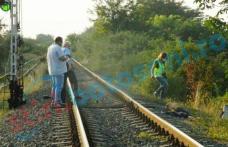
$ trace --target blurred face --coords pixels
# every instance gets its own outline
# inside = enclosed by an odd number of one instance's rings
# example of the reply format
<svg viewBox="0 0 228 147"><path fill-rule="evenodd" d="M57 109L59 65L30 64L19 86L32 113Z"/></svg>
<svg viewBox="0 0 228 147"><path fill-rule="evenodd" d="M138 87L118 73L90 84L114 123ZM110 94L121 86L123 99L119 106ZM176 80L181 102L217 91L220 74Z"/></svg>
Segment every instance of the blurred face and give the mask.
<svg viewBox="0 0 228 147"><path fill-rule="evenodd" d="M66 48L70 48L70 45L68 44L64 44L65 49Z"/></svg>
<svg viewBox="0 0 228 147"><path fill-rule="evenodd" d="M62 41L57 42L58 45L61 46L62 46Z"/></svg>
<svg viewBox="0 0 228 147"><path fill-rule="evenodd" d="M164 58L161 60L164 62L166 62L166 59Z"/></svg>
<svg viewBox="0 0 228 147"><path fill-rule="evenodd" d="M163 60L161 61L166 62L167 61L167 57L161 59Z"/></svg>

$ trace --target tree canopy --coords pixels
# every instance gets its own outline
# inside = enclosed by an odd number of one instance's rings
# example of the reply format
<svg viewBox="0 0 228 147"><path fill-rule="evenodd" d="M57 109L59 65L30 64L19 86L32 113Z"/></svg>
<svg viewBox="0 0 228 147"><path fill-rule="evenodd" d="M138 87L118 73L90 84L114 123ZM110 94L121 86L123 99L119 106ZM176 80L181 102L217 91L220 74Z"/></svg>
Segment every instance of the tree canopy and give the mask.
<svg viewBox="0 0 228 147"><path fill-rule="evenodd" d="M223 14L227 14L228 12L228 1L226 0L195 0L195 3L198 3L200 8L203 9L211 9L215 7L219 7L219 9L217 13L217 16Z"/></svg>

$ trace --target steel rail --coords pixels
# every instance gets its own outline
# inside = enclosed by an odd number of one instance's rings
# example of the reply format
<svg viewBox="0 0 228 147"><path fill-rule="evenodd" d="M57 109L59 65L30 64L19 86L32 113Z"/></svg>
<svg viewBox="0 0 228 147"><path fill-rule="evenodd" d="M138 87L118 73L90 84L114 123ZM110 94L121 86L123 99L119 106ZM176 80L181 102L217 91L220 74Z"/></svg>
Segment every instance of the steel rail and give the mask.
<svg viewBox="0 0 228 147"><path fill-rule="evenodd" d="M30 72L38 66L41 62L40 62L38 63L37 63L34 65L23 74L23 76L27 76ZM6 84L1 86L0 85L0 90L5 87L9 85L9 83ZM20 76L19 78L21 78Z"/></svg>
<svg viewBox="0 0 228 147"><path fill-rule="evenodd" d="M23 62L23 66L25 66L30 63L32 62L40 59L40 61L43 57L44 59L44 56L40 56L34 59L31 59L24 63ZM9 72L5 74L1 76L0 75L0 80L5 78L6 77L10 75L10 72Z"/></svg>
<svg viewBox="0 0 228 147"><path fill-rule="evenodd" d="M23 74L23 76L27 76L31 71L37 67L40 63L37 63L33 66ZM21 78L21 77L20 76L20 78Z"/></svg>
<svg viewBox="0 0 228 147"><path fill-rule="evenodd" d="M7 74L3 74L5 75L0 76L0 80L4 78L10 74L8 72Z"/></svg>
<svg viewBox="0 0 228 147"><path fill-rule="evenodd" d="M30 63L37 60L40 60L46 56L39 56L39 57L32 59L28 60L27 62L23 63L23 66L25 66Z"/></svg>
<svg viewBox="0 0 228 147"><path fill-rule="evenodd" d="M112 91L116 93L117 95L121 97L127 102L131 104L132 104L133 107L138 110L148 118L167 132L171 135L181 143L185 145L183 146L196 147L204 147L201 144L186 134L171 124L158 116L140 104L124 92L111 84L107 82L84 66L80 63L77 60L73 59L74 62L92 76L98 81L104 85Z"/></svg>
<svg viewBox="0 0 228 147"><path fill-rule="evenodd" d="M70 82L69 78L67 78L67 80L68 92L71 98L73 105L72 104L73 113L75 117L75 120L78 133L78 137L80 141L80 145L83 147L89 147L89 144L86 134L83 124L79 110L76 102L75 98Z"/></svg>

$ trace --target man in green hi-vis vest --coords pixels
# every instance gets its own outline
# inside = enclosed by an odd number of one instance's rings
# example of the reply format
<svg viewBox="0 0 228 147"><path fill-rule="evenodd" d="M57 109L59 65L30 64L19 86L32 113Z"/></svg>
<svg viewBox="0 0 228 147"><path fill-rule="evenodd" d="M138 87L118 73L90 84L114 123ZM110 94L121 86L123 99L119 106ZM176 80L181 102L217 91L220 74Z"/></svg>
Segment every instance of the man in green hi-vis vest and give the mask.
<svg viewBox="0 0 228 147"><path fill-rule="evenodd" d="M167 93L168 87L168 83L165 71L165 62L166 62L168 57L167 53L163 52L161 52L158 57L154 62L151 69L151 78L153 78L157 79L160 84L160 85L155 91L153 94L155 97L159 97L161 99L165 98L165 97Z"/></svg>

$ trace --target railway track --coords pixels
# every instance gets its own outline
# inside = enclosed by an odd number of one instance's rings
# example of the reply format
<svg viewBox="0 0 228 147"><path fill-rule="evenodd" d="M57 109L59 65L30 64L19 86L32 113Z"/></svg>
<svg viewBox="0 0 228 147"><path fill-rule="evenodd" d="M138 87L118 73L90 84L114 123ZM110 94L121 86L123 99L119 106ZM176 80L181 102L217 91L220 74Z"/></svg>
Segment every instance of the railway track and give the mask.
<svg viewBox="0 0 228 147"><path fill-rule="evenodd" d="M166 121L150 111L139 103L134 100L122 91L107 83L101 79L96 75L84 67L79 63L75 61L77 65L77 75L80 79L79 83L80 87L84 87L83 91L90 91L91 84L94 89L94 93L91 99L87 100L86 107L81 106L80 110L89 140L91 146L202 146L202 145ZM85 97L90 97L90 96L85 94ZM105 86L103 90L101 85ZM103 95L98 92L102 91ZM96 83L95 87L93 85Z"/></svg>
<svg viewBox="0 0 228 147"><path fill-rule="evenodd" d="M44 57L45 56L40 56L34 59L31 59L24 63L23 64L23 68L27 70L25 72L24 70L23 76L26 76L38 66L42 61ZM7 73L5 74L0 76L0 90L5 87L9 85L7 78L9 78L10 74L11 73ZM20 76L19 78L21 78Z"/></svg>
<svg viewBox="0 0 228 147"><path fill-rule="evenodd" d="M151 111L162 118L169 122L177 128L179 129L190 136L191 137L198 141L198 142L204 146L213 147L228 147L228 144L225 144L219 143L207 137L201 133L200 132L200 128L196 130L186 123L186 118L181 117L177 116L176 116L172 114L167 113L166 108L165 106L159 106L158 104L154 104L150 102L141 99L137 99L138 103L139 102L146 107ZM187 118L190 119L195 119L193 118Z"/></svg>
<svg viewBox="0 0 228 147"><path fill-rule="evenodd" d="M38 100L40 102L39 106L31 107L33 114L37 112L46 113L41 116L37 114L38 130L35 134L33 129L37 127L32 125L32 128L26 128L19 133L19 135L25 133L27 137L30 136L29 140L24 139L25 137L18 137L18 134L9 134L12 137L6 137L7 131L1 130L0 134L0 145L32 146L36 145L49 146L81 146L86 147L90 146L101 147L114 146L112 147L139 146L143 146L147 147L154 146L166 147L177 146L186 146L195 147L206 146L225 147L228 145L219 144L201 136L196 135L194 131L187 127L187 125L162 112L162 108L156 105L141 99L134 100L122 91L107 83L101 79L96 75L85 68L79 63L76 61L76 70L80 89L79 89L82 99L75 99L73 86L74 82L67 79L68 92L71 102L65 108L51 108L50 105L51 100L40 100L41 96L39 91L37 94ZM51 89L44 86L46 93ZM15 115L20 117L20 113Z"/></svg>
<svg viewBox="0 0 228 147"><path fill-rule="evenodd" d="M68 107L55 109L54 110L52 114L51 125L53 135L51 140L53 141L49 144L52 146L78 146L79 144L78 139L74 137L75 132L72 132L76 129L74 128L73 127L73 122L75 122L70 120L74 120L72 110L70 105L66 106Z"/></svg>
<svg viewBox="0 0 228 147"><path fill-rule="evenodd" d="M86 105L80 107L80 110L86 130L91 147L92 146L123 146L172 146L172 145L168 140L168 138L158 134L149 124L143 121L135 112L130 109L128 105L121 100L118 96L112 94L105 89L100 89L103 87L99 87L99 89L94 89L97 93L99 90L106 91L102 98L98 97L101 95L94 95L93 99L97 99L95 101L91 101ZM90 78L85 76L85 73L79 71L78 77L82 78L80 84L85 85L93 85L95 82Z"/></svg>
<svg viewBox="0 0 228 147"><path fill-rule="evenodd" d="M154 103L149 102L139 98L133 99L122 91L111 85L89 70L76 61L77 67L77 76L80 78L79 87L85 87L82 91L90 91L92 90L85 85L93 85L97 82L98 86L92 86L95 92L92 97L85 106L81 106L80 110L89 140L92 146L198 146L202 146L227 147L227 144L221 144L210 139L201 134L196 130L193 129L190 125L186 124L185 119L181 118L177 118L165 113L164 110L165 108ZM91 97L89 94L84 97ZM99 94L99 91L104 94Z"/></svg>
<svg viewBox="0 0 228 147"><path fill-rule="evenodd" d="M51 99L44 98L45 95L50 92L50 84L45 84L41 90L29 95L30 98L26 104L16 109L11 111L7 116L0 121L0 146L8 146L27 147L42 146L61 147L80 146L84 143L80 141L78 133L83 134L78 131L77 126L79 123L75 116L77 116L75 112L77 109L76 105L74 106L69 102L65 107L61 108L55 108L51 107ZM82 137L81 140L82 140L87 137Z"/></svg>

